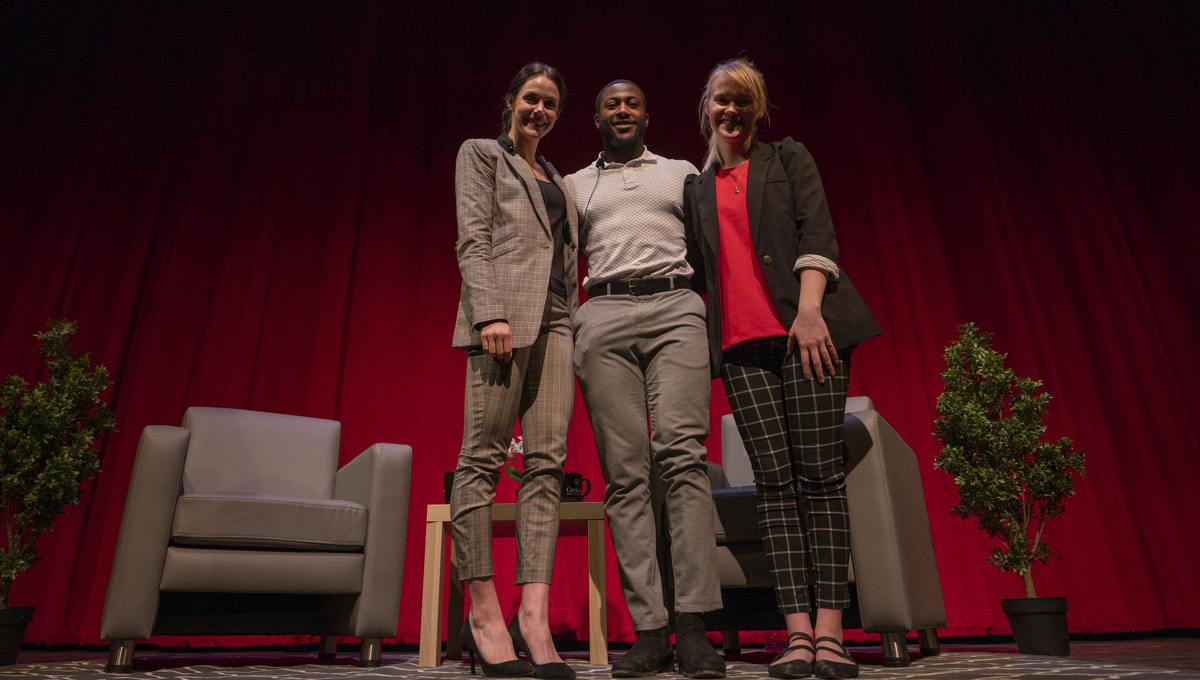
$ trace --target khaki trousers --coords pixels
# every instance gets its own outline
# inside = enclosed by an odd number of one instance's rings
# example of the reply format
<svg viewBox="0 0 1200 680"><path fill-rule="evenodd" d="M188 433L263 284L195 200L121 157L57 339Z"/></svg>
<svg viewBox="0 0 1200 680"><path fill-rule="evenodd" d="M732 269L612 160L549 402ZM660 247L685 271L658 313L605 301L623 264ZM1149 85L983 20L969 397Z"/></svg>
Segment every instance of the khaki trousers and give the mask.
<svg viewBox="0 0 1200 680"><path fill-rule="evenodd" d="M709 433L710 376L703 300L691 290L677 290L642 296L610 295L592 298L575 313L575 365L594 433L606 486L605 503L623 594L636 632L660 628L668 624L668 604L677 612L699 613L721 608L715 539L712 525L713 509L704 442ZM657 534L651 501L652 469L663 491L675 588L675 603L664 603L657 553Z"/></svg>

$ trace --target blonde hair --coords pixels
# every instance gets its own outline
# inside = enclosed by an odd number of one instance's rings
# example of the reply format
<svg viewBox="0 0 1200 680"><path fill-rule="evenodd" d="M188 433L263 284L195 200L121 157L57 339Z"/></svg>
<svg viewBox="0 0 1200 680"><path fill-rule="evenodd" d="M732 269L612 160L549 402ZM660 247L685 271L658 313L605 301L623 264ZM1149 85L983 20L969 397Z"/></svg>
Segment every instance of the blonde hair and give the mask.
<svg viewBox="0 0 1200 680"><path fill-rule="evenodd" d="M708 107L712 94L714 83L722 76L726 77L751 96L753 120L751 124L750 139L752 143L756 136L758 121L763 120L769 122L768 103L768 95L764 77L751 60L744 58L736 58L719 63L711 70L699 103L699 116L701 132L708 144L708 152L702 170L706 169L719 159L716 149L716 141L708 115Z"/></svg>

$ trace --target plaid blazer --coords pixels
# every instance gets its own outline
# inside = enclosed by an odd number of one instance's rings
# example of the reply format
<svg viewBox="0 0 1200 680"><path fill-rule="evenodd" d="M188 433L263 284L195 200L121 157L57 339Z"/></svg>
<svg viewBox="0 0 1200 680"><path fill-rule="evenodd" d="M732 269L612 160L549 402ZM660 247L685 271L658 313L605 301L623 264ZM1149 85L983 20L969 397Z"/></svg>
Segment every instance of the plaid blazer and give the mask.
<svg viewBox="0 0 1200 680"><path fill-rule="evenodd" d="M547 210L535 177L506 134L495 140L469 139L462 144L457 157L455 183L458 236L456 250L462 281L452 346L464 350L481 346L479 323L500 319L506 320L512 329L514 349L531 345L538 335L548 293L553 243ZM564 272L568 295L568 307L573 314L578 305L577 244L578 221L575 205L560 174L538 153L537 160L549 168L551 181L566 195L566 229L564 233Z"/></svg>

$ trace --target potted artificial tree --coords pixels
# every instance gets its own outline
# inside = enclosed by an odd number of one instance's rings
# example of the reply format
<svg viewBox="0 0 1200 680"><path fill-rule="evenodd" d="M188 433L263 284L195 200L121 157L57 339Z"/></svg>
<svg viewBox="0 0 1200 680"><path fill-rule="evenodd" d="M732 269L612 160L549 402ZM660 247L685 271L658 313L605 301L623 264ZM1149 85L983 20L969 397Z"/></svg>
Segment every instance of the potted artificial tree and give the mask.
<svg viewBox="0 0 1200 680"><path fill-rule="evenodd" d="M960 498L951 512L962 519L974 519L982 531L1000 543L992 548L988 562L1001 570L1015 572L1023 579L1026 598L1001 599L1021 653L1069 655L1065 597L1037 597L1031 566L1055 556L1042 537L1046 522L1064 511L1064 501L1075 494L1076 478L1084 476L1084 456L1067 437L1045 442L1043 419L1051 395L1040 391L1041 381L1016 377L1014 371L1005 367L1006 355L991 348L991 334L982 332L971 322L959 327L960 338L945 350L944 392L937 398L934 434L943 446L933 465L953 476Z"/></svg>
<svg viewBox="0 0 1200 680"><path fill-rule="evenodd" d="M49 320L48 331L34 335L42 342L39 351L47 373L46 381L30 387L22 377L11 374L0 389L0 510L5 534L0 537L0 666L14 663L33 609L29 607L8 607L8 596L15 577L40 559L35 550L39 535L51 528L55 517L69 506L79 504L82 483L94 477L100 467L94 444L97 437L115 427L112 414L99 395L111 384L105 366L91 367L89 356L71 353L67 340L76 330L75 322Z"/></svg>

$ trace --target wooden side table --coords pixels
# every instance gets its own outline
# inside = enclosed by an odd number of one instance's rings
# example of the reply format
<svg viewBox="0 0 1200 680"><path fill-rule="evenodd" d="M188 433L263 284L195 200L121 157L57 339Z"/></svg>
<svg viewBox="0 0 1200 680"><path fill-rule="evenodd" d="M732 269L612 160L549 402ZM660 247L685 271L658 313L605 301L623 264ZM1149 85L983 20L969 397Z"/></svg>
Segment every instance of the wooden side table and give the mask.
<svg viewBox="0 0 1200 680"><path fill-rule="evenodd" d="M444 561L446 538L450 531L450 512L447 504L428 505L427 515L421 626L418 666L440 666L441 658L439 647L441 629L446 628L446 658L462 658L460 630L463 619L463 589L453 551L447 573ZM590 664L608 664L606 610L604 517L603 502L563 502L560 511L560 536L587 536L589 586L589 622ZM515 531L516 503L495 503L492 507L493 536L513 536ZM443 606L443 578L448 579L449 591L447 606Z"/></svg>

